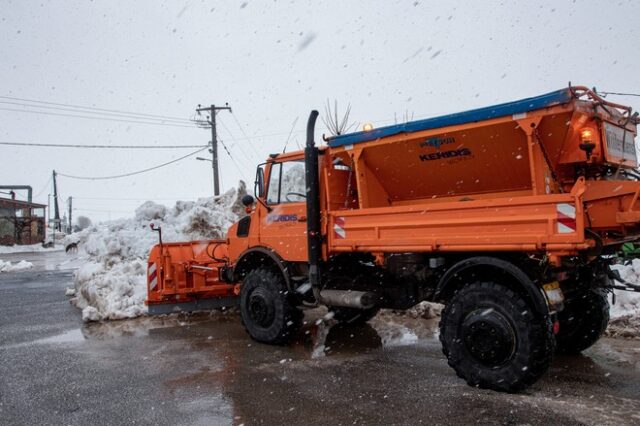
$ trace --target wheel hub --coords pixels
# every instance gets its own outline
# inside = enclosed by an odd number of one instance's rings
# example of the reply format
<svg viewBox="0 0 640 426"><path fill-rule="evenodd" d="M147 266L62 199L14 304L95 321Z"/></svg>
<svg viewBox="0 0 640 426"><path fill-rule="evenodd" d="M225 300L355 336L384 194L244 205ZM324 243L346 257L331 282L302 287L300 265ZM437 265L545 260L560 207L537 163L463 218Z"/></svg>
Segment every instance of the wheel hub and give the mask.
<svg viewBox="0 0 640 426"><path fill-rule="evenodd" d="M466 317L462 325L462 337L467 350L475 359L486 366L497 367L504 364L512 357L515 352L516 342L514 330L510 323L503 315L496 311L491 309L483 309L474 311Z"/></svg>
<svg viewBox="0 0 640 426"><path fill-rule="evenodd" d="M248 302L248 309L250 316L254 323L262 327L268 327L273 322L274 316L274 306L272 301L262 289L258 288L251 293Z"/></svg>

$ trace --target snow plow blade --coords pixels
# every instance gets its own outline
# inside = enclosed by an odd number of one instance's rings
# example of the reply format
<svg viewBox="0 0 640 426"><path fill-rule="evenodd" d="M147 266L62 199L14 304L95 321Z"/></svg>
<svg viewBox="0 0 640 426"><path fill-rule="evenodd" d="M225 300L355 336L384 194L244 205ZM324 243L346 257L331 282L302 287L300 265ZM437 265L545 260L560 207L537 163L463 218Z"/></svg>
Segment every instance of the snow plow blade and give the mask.
<svg viewBox="0 0 640 426"><path fill-rule="evenodd" d="M206 240L204 241L177 242L158 244L152 248L149 257L147 271L147 288L148 294L146 302L150 314L166 314L176 312L188 312L234 306L238 304L238 286L234 283L228 281L224 278L227 271L227 251L226 240Z"/></svg>

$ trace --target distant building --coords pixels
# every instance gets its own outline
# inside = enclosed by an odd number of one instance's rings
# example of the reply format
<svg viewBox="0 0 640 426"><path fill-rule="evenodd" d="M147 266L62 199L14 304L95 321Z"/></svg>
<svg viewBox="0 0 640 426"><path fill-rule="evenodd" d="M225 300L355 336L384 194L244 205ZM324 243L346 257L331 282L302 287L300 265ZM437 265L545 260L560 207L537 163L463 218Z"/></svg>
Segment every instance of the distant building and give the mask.
<svg viewBox="0 0 640 426"><path fill-rule="evenodd" d="M46 232L45 223L45 209L46 205L12 199L0 198L0 245L27 244L34 244L44 242Z"/></svg>

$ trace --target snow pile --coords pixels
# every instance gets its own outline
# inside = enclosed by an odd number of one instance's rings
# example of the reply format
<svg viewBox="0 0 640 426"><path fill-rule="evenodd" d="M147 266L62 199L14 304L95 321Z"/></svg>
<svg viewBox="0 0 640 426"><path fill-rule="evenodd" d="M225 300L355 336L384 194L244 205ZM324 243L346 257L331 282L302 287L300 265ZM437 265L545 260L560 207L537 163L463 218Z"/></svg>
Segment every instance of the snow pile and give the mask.
<svg viewBox="0 0 640 426"><path fill-rule="evenodd" d="M611 336L630 337L640 337L640 293L634 292L614 290L615 296L615 304L612 303L612 297L609 298L611 306L610 314L611 318L607 334ZM615 265L611 268L618 270L622 279L631 283L640 283L640 259L634 259L630 265Z"/></svg>
<svg viewBox="0 0 640 426"><path fill-rule="evenodd" d="M33 264L25 260L21 260L20 262L13 264L9 261L4 261L0 259L0 272L11 272L23 270L33 268Z"/></svg>
<svg viewBox="0 0 640 426"><path fill-rule="evenodd" d="M393 326L384 328L379 328L376 330L380 336L383 346L387 347L396 346L402 346L415 344L419 339L418 335L412 330L406 326L401 324L393 324Z"/></svg>
<svg viewBox="0 0 640 426"><path fill-rule="evenodd" d="M112 259L87 263L77 271L75 278L76 293L77 297L73 299L75 305L82 309L82 317L84 321L98 321L104 319L113 319L134 318L147 312L144 303L146 296L146 260L140 259L124 259L120 262L111 263Z"/></svg>
<svg viewBox="0 0 640 426"><path fill-rule="evenodd" d="M85 321L132 318L145 314L147 310L144 301L146 297L146 263L150 248L158 242L158 232L152 232L149 226L152 223L162 228L163 242L218 238L224 237L229 226L238 219L243 210L240 200L246 193L245 183L241 181L238 190L233 189L218 198L203 198L193 202L179 201L171 208L151 202L144 203L136 210L135 217L94 225L67 238L66 243L77 242L80 252L87 256L88 261L76 273L74 281L76 295L70 301L82 311L82 316Z"/></svg>
<svg viewBox="0 0 640 426"><path fill-rule="evenodd" d="M400 311L394 312L400 315L406 315L412 318L416 318L431 319L442 316L440 315L445 305L424 301L405 311Z"/></svg>

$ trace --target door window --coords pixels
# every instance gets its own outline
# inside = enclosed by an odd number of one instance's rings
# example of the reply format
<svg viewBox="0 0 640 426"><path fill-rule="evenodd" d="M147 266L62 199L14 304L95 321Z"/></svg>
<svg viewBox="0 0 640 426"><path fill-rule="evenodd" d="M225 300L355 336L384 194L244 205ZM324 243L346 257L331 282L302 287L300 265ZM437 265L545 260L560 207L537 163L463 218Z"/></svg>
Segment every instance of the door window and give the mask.
<svg viewBox="0 0 640 426"><path fill-rule="evenodd" d="M271 166L268 189L267 194L267 204L278 204L279 200L280 177L281 171L281 163L276 163Z"/></svg>
<svg viewBox="0 0 640 426"><path fill-rule="evenodd" d="M271 169L267 194L267 204L276 204L302 202L306 200L305 168L303 160L298 160L274 164Z"/></svg>

